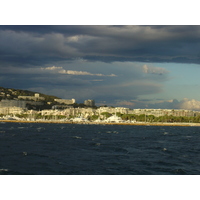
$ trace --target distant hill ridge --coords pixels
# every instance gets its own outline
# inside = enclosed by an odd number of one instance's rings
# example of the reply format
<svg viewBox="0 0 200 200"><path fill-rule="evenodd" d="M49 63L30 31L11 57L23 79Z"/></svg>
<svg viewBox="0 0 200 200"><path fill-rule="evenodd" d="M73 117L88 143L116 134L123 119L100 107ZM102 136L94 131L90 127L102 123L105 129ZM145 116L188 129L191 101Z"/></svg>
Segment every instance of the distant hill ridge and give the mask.
<svg viewBox="0 0 200 200"><path fill-rule="evenodd" d="M41 97L44 97L46 102L53 102L55 98L56 99L60 99L60 98L55 96L43 94L38 92L35 92L32 91L19 89L9 88L0 87L0 100L3 99L14 99L19 97L17 96L34 96L35 94L36 93L40 94Z"/></svg>

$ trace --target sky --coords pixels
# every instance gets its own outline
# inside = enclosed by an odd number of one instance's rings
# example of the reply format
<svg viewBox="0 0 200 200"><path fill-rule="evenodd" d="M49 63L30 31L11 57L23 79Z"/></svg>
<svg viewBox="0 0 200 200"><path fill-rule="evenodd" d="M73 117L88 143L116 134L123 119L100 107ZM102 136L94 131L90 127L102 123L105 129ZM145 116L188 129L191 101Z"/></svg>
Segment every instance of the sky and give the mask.
<svg viewBox="0 0 200 200"><path fill-rule="evenodd" d="M14 25L0 25L0 86L8 88L24 89L51 95L66 99L70 99L75 98L77 103L81 103L88 99L94 99L97 106L104 105L122 107L127 107L132 109L145 108L179 109L200 110L200 93L199 95L200 81L199 77L200 71L200 26L194 25L115 25L24 25L18 26Z"/></svg>

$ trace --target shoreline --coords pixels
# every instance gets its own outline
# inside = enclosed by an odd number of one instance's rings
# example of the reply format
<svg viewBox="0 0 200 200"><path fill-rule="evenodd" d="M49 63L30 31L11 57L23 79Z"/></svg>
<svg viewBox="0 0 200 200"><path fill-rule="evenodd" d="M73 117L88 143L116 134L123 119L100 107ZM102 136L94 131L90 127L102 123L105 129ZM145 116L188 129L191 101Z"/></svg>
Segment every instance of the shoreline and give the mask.
<svg viewBox="0 0 200 200"><path fill-rule="evenodd" d="M113 123L99 122L100 123L92 122L79 122L61 121L52 121L48 120L44 121L34 121L16 120L0 120L0 123L42 123L63 124L77 124L94 125L121 125L138 126L200 126L200 123L166 123L158 122L154 123L142 122L131 123L127 123L121 122L123 123L117 123L111 122Z"/></svg>

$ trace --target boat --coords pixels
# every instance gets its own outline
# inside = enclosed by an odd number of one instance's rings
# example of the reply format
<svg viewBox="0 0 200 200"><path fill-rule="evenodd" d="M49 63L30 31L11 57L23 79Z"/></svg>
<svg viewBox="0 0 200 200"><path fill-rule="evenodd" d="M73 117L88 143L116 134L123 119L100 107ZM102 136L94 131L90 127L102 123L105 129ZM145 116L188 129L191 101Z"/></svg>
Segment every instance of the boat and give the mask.
<svg viewBox="0 0 200 200"><path fill-rule="evenodd" d="M115 115L114 115L110 117L105 120L104 121L104 122L113 123L120 123L125 122L121 119L122 118Z"/></svg>

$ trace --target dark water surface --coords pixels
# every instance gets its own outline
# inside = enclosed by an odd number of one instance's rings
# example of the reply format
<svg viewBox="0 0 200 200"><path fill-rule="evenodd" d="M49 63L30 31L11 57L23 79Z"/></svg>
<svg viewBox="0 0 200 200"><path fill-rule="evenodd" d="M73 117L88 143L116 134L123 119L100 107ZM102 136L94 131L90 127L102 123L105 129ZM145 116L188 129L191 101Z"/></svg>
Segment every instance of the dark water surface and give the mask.
<svg viewBox="0 0 200 200"><path fill-rule="evenodd" d="M0 174L23 175L116 175L194 175L200 175L200 127L178 127L156 126L135 126L113 125L89 125L67 124L50 124L18 123L0 123Z"/></svg>

